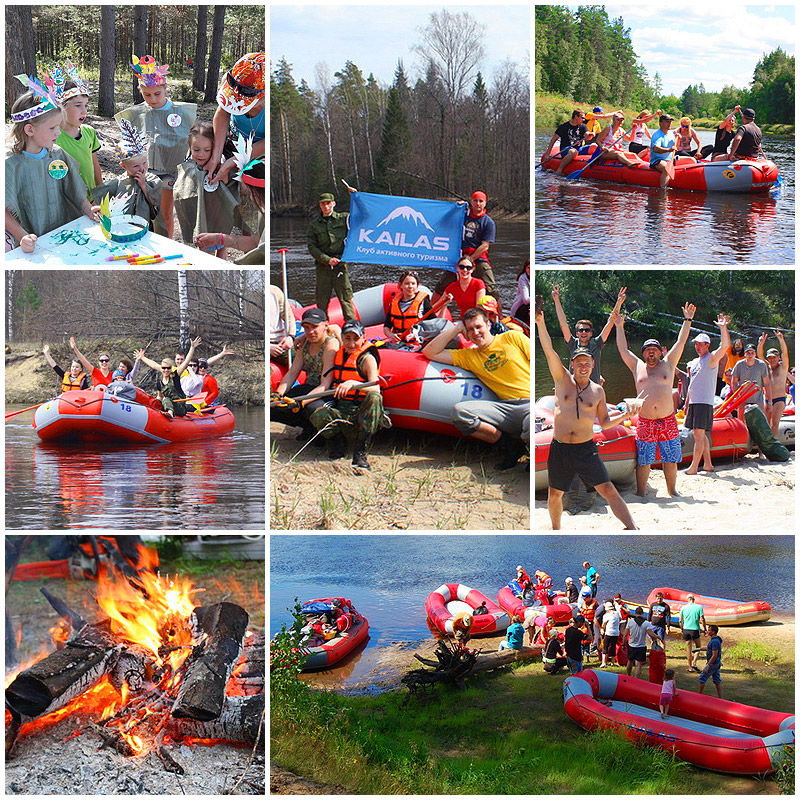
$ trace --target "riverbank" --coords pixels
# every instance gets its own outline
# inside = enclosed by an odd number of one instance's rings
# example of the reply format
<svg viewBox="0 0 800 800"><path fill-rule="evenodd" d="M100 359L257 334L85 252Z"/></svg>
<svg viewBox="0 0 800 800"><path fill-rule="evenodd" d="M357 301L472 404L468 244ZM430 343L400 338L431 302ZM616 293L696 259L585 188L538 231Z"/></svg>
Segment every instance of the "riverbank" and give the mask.
<svg viewBox="0 0 800 800"><path fill-rule="evenodd" d="M271 787L275 794L334 793L373 794L684 794L690 781L695 794L779 794L775 781L721 775L676 762L655 750L642 750L607 734L589 734L570 722L563 712L562 686L565 672L555 677L544 673L538 660L473 677L464 692L438 687L425 698L407 698L398 681L405 671L419 666L413 655L432 651L434 639L427 639L415 649L392 644L376 660L382 671L366 677L360 696L344 697L328 692L312 692L310 702L319 701L326 710L312 724L300 713L292 724L273 711L271 730ZM792 613L775 613L770 622L722 628L724 697L744 703L786 712L794 708L795 619ZM697 677L686 673L685 646L674 633L667 642L667 666L676 670L678 689L696 691ZM304 676L303 680L332 689L340 669ZM501 637L474 639L471 646L494 651ZM391 690L374 696L377 681L379 690ZM585 666L597 668L596 660Z"/></svg>
<svg viewBox="0 0 800 800"><path fill-rule="evenodd" d="M374 438L368 457L371 469L367 471L354 470L349 457L333 462L313 443L300 452L302 445L295 440L298 430L278 423L270 423L270 517L272 530L426 530L431 529L464 530L528 530L530 526L530 476L521 464L509 471L498 472L494 465L500 459L492 448L476 442L395 429L381 433Z"/></svg>
<svg viewBox="0 0 800 800"><path fill-rule="evenodd" d="M41 343L15 342L5 350L5 403L10 404L34 404L57 395L60 380L44 359ZM230 405L265 405L265 386L263 360L263 345L249 343L243 346L233 347L235 355L227 356L214 364L210 370L218 382L220 389L220 401ZM92 340L80 340L79 348L93 364L94 354L100 349L108 350L115 359L126 353L131 359L133 350L143 346L143 342L124 338L104 338ZM73 354L68 342L51 343L51 355L61 367L68 370ZM157 358L174 355L166 344L156 343L147 352L148 357ZM148 376L153 371L145 365L140 370L136 383L146 389ZM214 355L201 348L201 355Z"/></svg>
<svg viewBox="0 0 800 800"><path fill-rule="evenodd" d="M677 483L678 497L671 497L667 494L663 471L652 469L645 497L637 497L634 485L618 488L629 509L636 525L643 531L683 530L707 533L712 532L736 531L788 533L795 530L795 454L792 450L790 461L783 463L770 463L762 456L751 454L738 461L715 463L715 473L701 472L693 476L686 475L685 470L679 469ZM580 507L590 504L589 508L573 515L565 511L561 520L562 531L620 531L622 527L602 498L582 494L575 505ZM545 532L551 529L545 491L536 494L534 517L534 530Z"/></svg>

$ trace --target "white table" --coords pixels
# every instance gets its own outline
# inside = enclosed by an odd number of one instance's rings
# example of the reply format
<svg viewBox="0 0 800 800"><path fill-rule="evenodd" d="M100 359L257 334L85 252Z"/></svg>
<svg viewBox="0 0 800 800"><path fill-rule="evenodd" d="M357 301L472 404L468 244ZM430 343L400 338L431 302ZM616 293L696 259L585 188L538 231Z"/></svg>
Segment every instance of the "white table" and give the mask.
<svg viewBox="0 0 800 800"><path fill-rule="evenodd" d="M150 232L135 242L121 244L107 240L103 235L100 224L93 222L85 215L38 238L35 251L29 254L23 252L19 247L5 254L5 263L56 266L78 266L99 265L125 267L131 266L125 260L107 261L107 256L134 253L141 255L182 255L182 258L171 259L156 266L177 266L187 264L194 266L218 267L229 266L230 263L198 249Z"/></svg>

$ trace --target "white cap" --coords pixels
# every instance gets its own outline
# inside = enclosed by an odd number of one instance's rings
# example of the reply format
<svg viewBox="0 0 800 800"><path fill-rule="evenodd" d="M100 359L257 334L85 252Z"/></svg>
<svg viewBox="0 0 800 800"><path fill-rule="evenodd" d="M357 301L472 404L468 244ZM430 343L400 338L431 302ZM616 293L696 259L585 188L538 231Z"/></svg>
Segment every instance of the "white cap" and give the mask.
<svg viewBox="0 0 800 800"><path fill-rule="evenodd" d="M710 344L711 340L707 333L699 333L693 340L693 342L698 342Z"/></svg>
<svg viewBox="0 0 800 800"><path fill-rule="evenodd" d="M570 577L568 577L565 579L565 583L573 583L573 579Z"/></svg>
<svg viewBox="0 0 800 800"><path fill-rule="evenodd" d="M523 570L523 568L520 564L520 566L517 566L516 569L518 572Z"/></svg>

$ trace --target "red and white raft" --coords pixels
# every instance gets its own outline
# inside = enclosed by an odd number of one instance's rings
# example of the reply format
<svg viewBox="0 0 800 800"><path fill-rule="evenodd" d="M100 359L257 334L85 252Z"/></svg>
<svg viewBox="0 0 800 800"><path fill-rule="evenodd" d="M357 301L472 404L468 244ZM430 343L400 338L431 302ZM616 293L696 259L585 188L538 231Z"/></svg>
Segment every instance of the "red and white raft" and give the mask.
<svg viewBox="0 0 800 800"><path fill-rule="evenodd" d="M42 405L35 411L33 425L39 438L45 441L80 441L100 443L157 443L199 440L220 436L231 432L235 425L234 414L224 405L208 407L201 412L191 412L182 417L171 419L160 410L160 403L137 387L137 401L121 400L96 390L69 391Z"/></svg>
<svg viewBox="0 0 800 800"><path fill-rule="evenodd" d="M328 606L328 615L336 618L331 621L337 628L336 635L331 639L319 645L301 648L301 653L306 656L303 666L303 671L321 669L335 665L347 657L368 639L369 625L367 619L354 608L350 600L345 598L319 598L302 604L307 617L316 616L321 612L305 611L307 608Z"/></svg>
<svg viewBox="0 0 800 800"><path fill-rule="evenodd" d="M779 176L779 171L775 162L765 159L709 162L681 156L674 160L675 174L669 183L669 188L701 192L726 192L743 193L766 192L774 186ZM630 159L635 161L634 166L626 166L616 161L596 161L583 172L581 177L604 181L654 188L659 187L660 172L649 167L649 151L642 153L638 161L633 154L626 153ZM564 171L568 174L585 167L595 153L575 156ZM561 156L556 156L543 163L544 170L557 170L561 162ZM550 153L559 153L560 143L556 143Z"/></svg>
<svg viewBox="0 0 800 800"><path fill-rule="evenodd" d="M709 770L742 775L762 775L772 772L783 759L793 758L793 751L787 751L795 742L795 716L730 701L680 688L669 707L669 715L663 720L659 711L660 685L616 673L587 669L567 678L563 685L565 713L578 725L587 730L611 728L621 731L627 738L672 752L680 759Z"/></svg>
<svg viewBox="0 0 800 800"><path fill-rule="evenodd" d="M509 617L518 616L523 619L528 608L514 592L510 586L506 585L498 591L497 598L499 606L508 613ZM556 624L568 624L572 617L572 607L566 603L554 603L554 604L531 606L538 614L552 619Z"/></svg>
<svg viewBox="0 0 800 800"><path fill-rule="evenodd" d="M466 613L472 615L473 619L470 635L493 635L503 631L510 625L510 620L505 611L494 603L481 592L459 583L451 583L442 585L427 597L425 605L426 612L433 625L442 633L452 636L454 632L453 623L458 616ZM488 614L474 615L474 610L483 604L487 606Z"/></svg>
<svg viewBox="0 0 800 800"><path fill-rule="evenodd" d="M673 624L678 626L678 616L681 610L687 603L688 595L694 596L695 602L703 607L706 623L721 626L729 626L766 621L771 618L771 605L765 601L748 601L742 602L730 599L711 596L706 596L691 592L667 587L657 587L651 591L647 599L647 606L655 602L657 593L662 593L665 601L670 607L672 614Z"/></svg>

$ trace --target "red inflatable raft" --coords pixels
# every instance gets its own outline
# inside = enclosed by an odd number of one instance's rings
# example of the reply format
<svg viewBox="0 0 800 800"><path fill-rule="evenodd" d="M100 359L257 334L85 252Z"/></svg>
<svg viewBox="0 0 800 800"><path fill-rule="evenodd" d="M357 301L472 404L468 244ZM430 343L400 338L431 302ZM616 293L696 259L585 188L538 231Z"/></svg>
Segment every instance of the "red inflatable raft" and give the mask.
<svg viewBox="0 0 800 800"><path fill-rule="evenodd" d="M563 685L565 713L585 730L608 728L619 730L628 738L675 753L677 757L706 769L741 775L762 775L772 772L780 761L790 757L784 748L795 744L794 716L725 700L680 687L669 708L668 718L662 719L659 712L660 685L620 674L588 669L567 678Z"/></svg>
<svg viewBox="0 0 800 800"><path fill-rule="evenodd" d="M767 191L773 187L780 175L776 163L766 159L708 162L682 156L675 159L675 177L669 181L669 188L701 192L724 192L747 193ZM585 178L655 188L659 187L661 173L649 167L649 149L641 154L642 159L632 166L626 166L616 161L596 161L583 172L581 178ZM564 171L568 174L584 168L592 157L591 154L575 156ZM545 162L542 169L556 171L560 165L561 157L557 156ZM551 155L561 150L558 141L551 151ZM636 159L632 153L625 153L632 160Z"/></svg>
<svg viewBox="0 0 800 800"><path fill-rule="evenodd" d="M94 390L65 392L37 409L34 415L33 425L39 438L46 441L85 441L103 443L125 442L130 443L177 442L211 438L230 433L234 428L235 420L231 411L224 405L207 407L202 413L191 412L184 416L171 419L160 410L160 403L137 387L137 401L122 400Z"/></svg>
<svg viewBox="0 0 800 800"><path fill-rule="evenodd" d="M664 600L670 607L674 624L678 624L677 616L686 603L689 595L693 595L697 604L703 606L706 623L722 626L730 626L770 620L771 614L771 605L764 601L757 601L741 602L729 599L702 595L695 593L667 587L657 587L651 591L647 599L648 606L655 602L657 593L662 592Z"/></svg>
<svg viewBox="0 0 800 800"><path fill-rule="evenodd" d="M427 597L425 607L428 617L436 628L444 634L453 635L453 623L457 615L467 613L473 616L471 635L493 635L503 631L510 625L510 620L505 611L496 605L487 597L479 591L464 585L451 583L442 585ZM474 615L474 610L484 603L488 610L488 614Z"/></svg>
<svg viewBox="0 0 800 800"><path fill-rule="evenodd" d="M309 618L326 614L331 621L336 624L337 634L331 639L319 645L301 648L301 652L307 656L302 671L325 668L335 665L351 653L368 638L369 626L367 619L354 609L350 600L345 598L320 598L305 602L301 608ZM318 611L305 610L317 607L323 609Z"/></svg>
<svg viewBox="0 0 800 800"><path fill-rule="evenodd" d="M533 608L539 615L552 618L555 623L562 624L568 624L572 617L572 607L565 603L538 605L530 607L524 606L521 599L515 595L511 587L507 585L499 590L497 597L498 604L510 617L516 615L523 619L528 608Z"/></svg>

